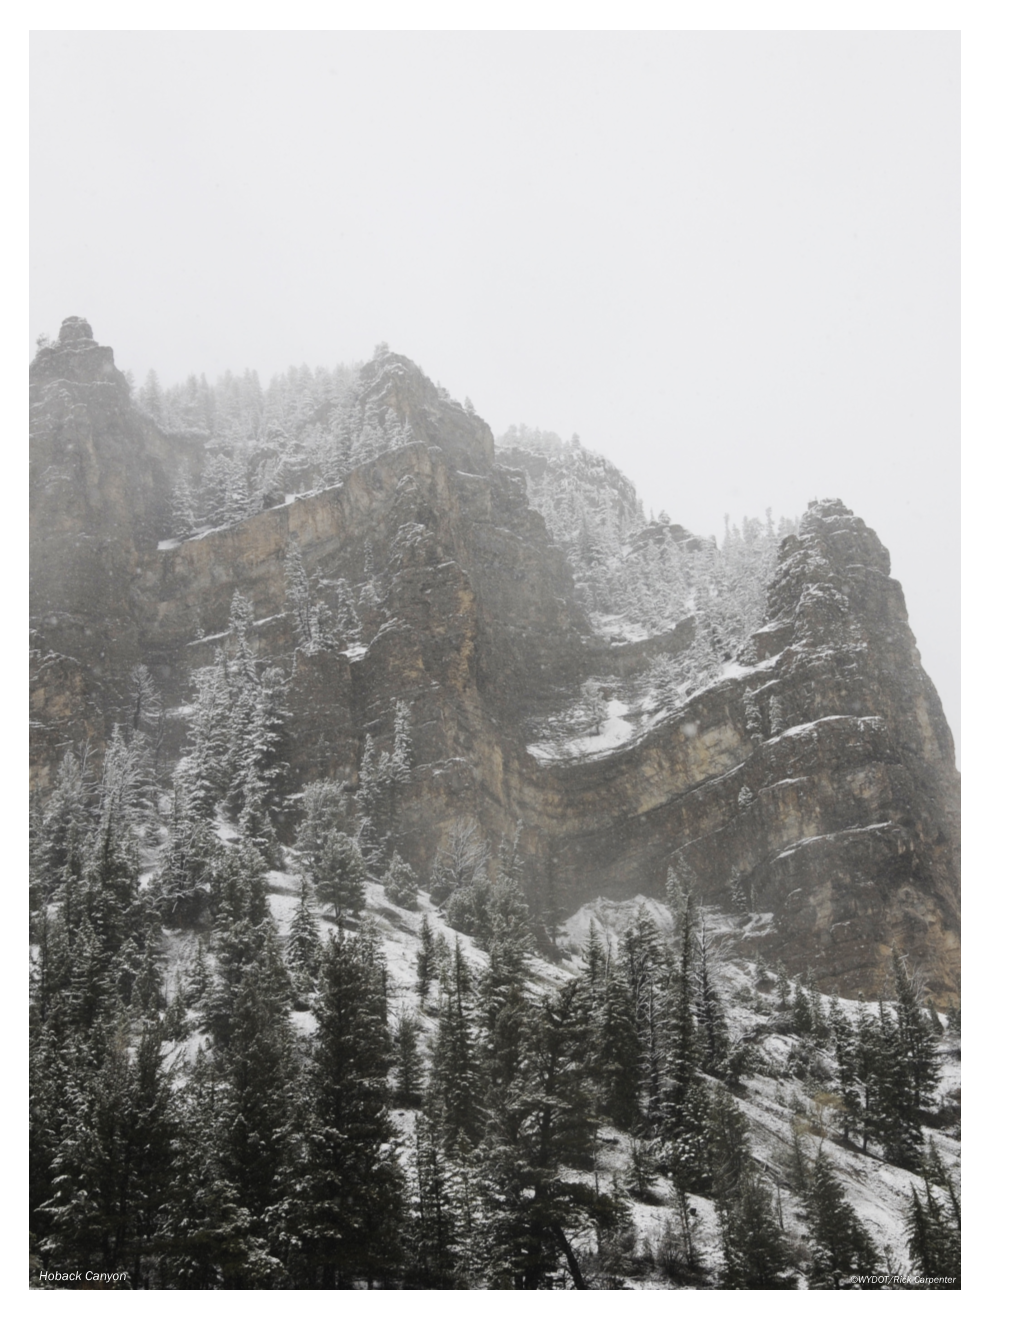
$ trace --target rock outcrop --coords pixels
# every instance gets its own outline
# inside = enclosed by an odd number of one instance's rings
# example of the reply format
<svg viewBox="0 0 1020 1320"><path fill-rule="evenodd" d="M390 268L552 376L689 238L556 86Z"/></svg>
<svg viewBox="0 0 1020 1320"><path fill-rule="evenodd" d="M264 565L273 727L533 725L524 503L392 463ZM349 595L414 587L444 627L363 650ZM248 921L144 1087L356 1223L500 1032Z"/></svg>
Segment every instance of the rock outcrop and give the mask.
<svg viewBox="0 0 1020 1320"><path fill-rule="evenodd" d="M354 781L366 734L385 746L399 700L411 709L414 771L391 805L398 849L422 874L458 820L475 820L492 839L520 825L530 889L539 902L567 911L596 896L662 895L669 864L679 867L705 901L748 909L744 941L797 971L814 970L821 988L880 993L894 942L924 969L930 988L946 1003L959 991L959 784L950 736L937 695L920 665L899 587L877 536L837 500L814 504L782 548L764 622L726 676L641 737L596 757L540 764L529 754L523 730L592 675L631 673L654 654L680 651L694 635L685 622L651 643L612 649L592 635L566 561L528 501L524 474L500 464L486 423L439 392L408 359L382 352L363 371L357 403L367 415L386 409L400 421L404 443L356 469L338 486L293 498L228 527L169 543L169 493L178 471L195 466L197 439L168 436L135 408L110 350L96 344L87 323L73 317L32 365L32 479L33 771L43 790L65 746L86 736L100 742L120 715L129 667L147 664L171 709L186 703L193 668L211 662L237 590L255 603L257 653L290 674L287 758L291 790L323 774ZM342 650L298 650L286 594L286 557L296 544L308 573L325 582L344 578L362 592L362 644Z"/></svg>

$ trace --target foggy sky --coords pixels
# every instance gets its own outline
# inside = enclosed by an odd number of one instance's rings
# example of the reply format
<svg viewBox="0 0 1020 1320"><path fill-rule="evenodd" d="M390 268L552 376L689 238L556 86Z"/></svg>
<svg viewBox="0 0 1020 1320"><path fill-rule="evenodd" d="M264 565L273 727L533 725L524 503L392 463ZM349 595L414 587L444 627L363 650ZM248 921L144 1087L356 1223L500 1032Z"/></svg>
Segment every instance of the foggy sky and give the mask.
<svg viewBox="0 0 1020 1320"><path fill-rule="evenodd" d="M646 506L704 534L722 534L723 516L798 515L812 497L841 497L889 547L924 663L959 741L959 35L951 33L772 33L637 34L55 33L32 36L32 225L30 343L71 315L83 315L139 383L152 367L164 382L254 367L263 379L302 360L313 366L367 358L383 339L460 398L467 394L498 435L515 421L557 431L607 455L635 481Z"/></svg>

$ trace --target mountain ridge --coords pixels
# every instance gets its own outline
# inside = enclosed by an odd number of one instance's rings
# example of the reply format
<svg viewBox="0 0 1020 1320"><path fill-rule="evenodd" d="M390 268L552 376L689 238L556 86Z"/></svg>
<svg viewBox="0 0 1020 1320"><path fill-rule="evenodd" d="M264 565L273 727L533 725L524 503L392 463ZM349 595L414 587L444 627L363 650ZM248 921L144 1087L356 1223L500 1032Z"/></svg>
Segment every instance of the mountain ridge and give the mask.
<svg viewBox="0 0 1020 1320"><path fill-rule="evenodd" d="M169 436L131 403L126 382L82 318L71 318L33 364L32 573L34 769L44 790L66 746L89 737L100 744L123 714L122 688L133 666L146 666L171 711L186 705L193 673L213 660L237 591L253 601L257 663L289 666L288 793L321 776L357 783L367 735L388 747L398 702L410 709L414 771L394 793L389 824L400 853L422 876L458 821L473 818L492 843L518 827L531 899L555 913L601 896L663 895L670 866L681 868L703 900L773 916L756 940L764 953L845 993L880 994L893 944L924 969L939 1004L954 1003L959 991L959 780L939 699L920 665L900 591L878 537L838 501L817 501L777 549L762 622L732 653L718 604L726 594L698 567L716 552L698 538L637 529L637 538L690 575L693 609L648 640L615 645L592 629L592 600L579 599L570 558L528 500L528 473L505 466L489 427L470 409L449 399L409 360L384 349L364 367L350 394L336 409L331 442L349 464L339 482L313 493L267 491L261 507L196 537L171 537L174 483L201 470L200 440ZM524 728L548 729L568 749L586 701L601 730L614 700L634 735L593 759L569 755L536 762ZM299 635L291 584L295 547L311 593L332 620L334 641L321 646ZM654 724L635 696L655 665L666 701ZM169 719L166 755L180 754L186 729ZM341 581L355 606L341 636Z"/></svg>

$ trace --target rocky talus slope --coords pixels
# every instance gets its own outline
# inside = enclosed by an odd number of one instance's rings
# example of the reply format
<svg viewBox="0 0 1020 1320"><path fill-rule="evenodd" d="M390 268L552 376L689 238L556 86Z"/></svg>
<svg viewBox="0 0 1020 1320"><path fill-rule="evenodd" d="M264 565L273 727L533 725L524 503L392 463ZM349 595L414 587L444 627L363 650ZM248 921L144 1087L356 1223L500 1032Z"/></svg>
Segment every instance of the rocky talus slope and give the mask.
<svg viewBox="0 0 1020 1320"><path fill-rule="evenodd" d="M447 398L407 359L386 352L365 366L359 388L366 406L391 410L414 439L353 470L346 480L181 542L169 542L169 492L179 471L197 471L202 442L166 434L133 406L126 382L84 321L72 317L31 366L33 778L44 792L65 747L87 737L98 745L125 713L126 676L135 664L147 665L171 711L188 702L190 672L212 660L236 590L254 601L259 660L272 660L290 675L286 756L291 792L326 774L354 781L367 734L385 747L399 700L412 712L413 772L391 802L394 836L401 854L423 874L456 821L473 820L493 839L520 824L530 890L537 900L570 912L597 896L662 895L670 863L692 878L703 901L748 910L744 940L797 973L812 967L823 990L880 995L894 942L918 965L941 1004L955 1000L959 983L959 786L951 738L937 694L921 667L902 595L877 536L837 500L815 503L782 546L765 619L726 674L644 733L600 754L540 762L528 752L524 730L592 676L607 680L641 665L641 642L628 645L626 662L593 633L577 600L567 561L528 502L524 474L499 463L490 430L480 418ZM300 649L287 603L285 560L294 544L312 581L350 583L359 602L359 644L308 653ZM683 627L670 630L669 650L690 643Z"/></svg>

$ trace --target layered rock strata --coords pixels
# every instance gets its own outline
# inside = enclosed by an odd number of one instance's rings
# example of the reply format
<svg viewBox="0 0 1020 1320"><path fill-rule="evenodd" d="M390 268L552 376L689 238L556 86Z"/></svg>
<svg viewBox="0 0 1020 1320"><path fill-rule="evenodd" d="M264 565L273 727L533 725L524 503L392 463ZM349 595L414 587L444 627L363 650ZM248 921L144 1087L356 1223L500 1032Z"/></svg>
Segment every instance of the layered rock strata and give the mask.
<svg viewBox="0 0 1020 1320"><path fill-rule="evenodd" d="M457 821L473 820L493 839L519 824L535 900L568 911L597 896L663 895L668 865L678 867L705 901L748 909L744 943L800 972L812 968L822 988L881 994L893 943L907 952L943 1003L957 994L959 971L959 788L951 739L937 695L921 667L902 596L878 537L837 500L814 504L782 547L764 621L729 674L643 736L594 758L540 764L528 753L522 730L592 676L633 675L657 653L681 651L694 636L690 620L649 643L613 648L594 637L575 598L569 567L528 502L524 474L497 464L489 427L440 393L408 359L385 353L367 366L360 385L362 406L391 408L413 440L352 471L342 485L287 501L234 525L162 548L174 475L200 461L194 438L168 437L133 407L126 383L85 322L72 318L32 368L32 476L33 770L43 790L65 746L87 736L100 743L122 710L125 675L135 663L146 663L171 708L187 701L190 672L213 657L237 589L255 602L257 651L290 673L287 757L291 790L326 774L354 782L366 734L386 745L398 700L411 711L414 769L390 806L396 846L423 873ZM310 575L372 587L358 647L307 654L297 648L286 595L285 558L295 544Z"/></svg>

